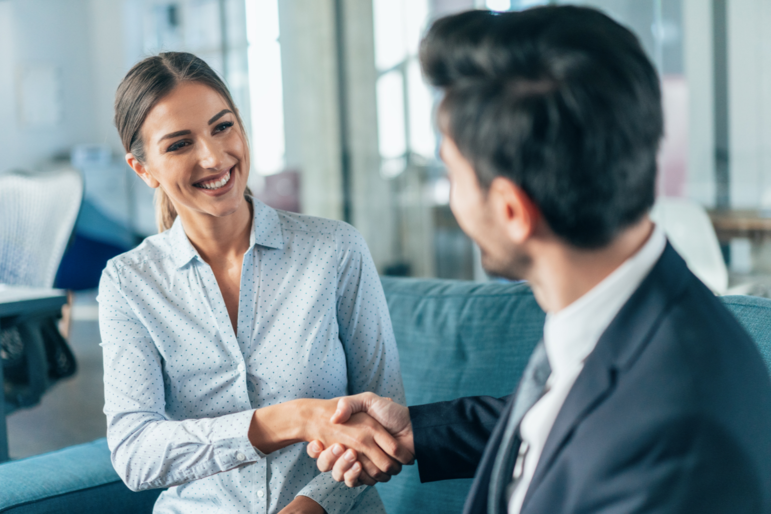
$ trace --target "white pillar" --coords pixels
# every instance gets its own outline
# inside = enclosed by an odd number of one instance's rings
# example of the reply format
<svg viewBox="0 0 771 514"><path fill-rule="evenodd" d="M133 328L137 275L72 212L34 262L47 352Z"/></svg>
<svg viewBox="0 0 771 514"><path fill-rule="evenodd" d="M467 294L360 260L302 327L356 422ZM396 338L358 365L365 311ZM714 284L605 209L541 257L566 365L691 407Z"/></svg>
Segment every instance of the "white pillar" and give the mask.
<svg viewBox="0 0 771 514"><path fill-rule="evenodd" d="M301 171L301 205L304 213L328 218L343 219L343 195L338 57L334 0L280 0L279 9L282 62L287 168ZM344 111L347 115L352 223L362 234L366 240L378 269L382 271L394 258L394 218L390 183L382 179L379 172L380 162L378 147L376 90L377 73L375 68L372 5L370 1L344 0L342 4L344 29L343 35L346 102Z"/></svg>
<svg viewBox="0 0 771 514"><path fill-rule="evenodd" d="M281 43L287 168L301 171L301 205L303 212L312 215L338 219L342 219L342 192L340 146L339 114L337 92L337 63L335 43L335 33L334 4L332 0L280 0L279 7L280 39Z"/></svg>
<svg viewBox="0 0 771 514"><path fill-rule="evenodd" d="M754 208L771 206L771 179L767 172L771 167L771 34L766 29L771 23L771 4L765 0L731 0L728 5L729 126L731 207L736 208Z"/></svg>
<svg viewBox="0 0 771 514"><path fill-rule="evenodd" d="M380 158L378 146L378 133L376 87L377 73L375 65L374 28L372 2L359 0L343 0L344 48L346 78L348 133L349 140L352 207L352 222L365 238L378 268L382 271L384 267L393 262L395 257L394 224L394 209L391 183L380 176Z"/></svg>
<svg viewBox="0 0 771 514"><path fill-rule="evenodd" d="M688 153L687 196L705 206L710 207L715 206L715 132L713 45L713 31L712 2L701 0L683 0L683 39L684 65L689 97L688 108Z"/></svg>

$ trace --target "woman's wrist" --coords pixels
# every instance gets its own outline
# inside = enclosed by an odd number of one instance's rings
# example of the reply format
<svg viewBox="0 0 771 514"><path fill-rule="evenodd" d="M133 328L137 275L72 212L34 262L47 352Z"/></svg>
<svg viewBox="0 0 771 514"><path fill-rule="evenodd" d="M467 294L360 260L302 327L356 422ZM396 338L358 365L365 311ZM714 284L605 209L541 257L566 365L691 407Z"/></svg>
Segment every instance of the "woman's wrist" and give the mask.
<svg viewBox="0 0 771 514"><path fill-rule="evenodd" d="M297 414L301 427L297 435L302 441L307 442L322 439L323 429L331 424L330 420L337 406L337 399L328 400L308 399L297 400L298 404Z"/></svg>
<svg viewBox="0 0 771 514"><path fill-rule="evenodd" d="M252 445L265 454L271 453L287 446L301 442L307 442L318 438L318 431L319 423L327 422L336 408L336 400L297 399L255 410L252 419L248 433L248 437Z"/></svg>
<svg viewBox="0 0 771 514"><path fill-rule="evenodd" d="M268 454L295 443L300 442L297 423L296 411L299 407L297 399L287 402L258 409L254 411L248 433L248 437L252 445L263 453Z"/></svg>

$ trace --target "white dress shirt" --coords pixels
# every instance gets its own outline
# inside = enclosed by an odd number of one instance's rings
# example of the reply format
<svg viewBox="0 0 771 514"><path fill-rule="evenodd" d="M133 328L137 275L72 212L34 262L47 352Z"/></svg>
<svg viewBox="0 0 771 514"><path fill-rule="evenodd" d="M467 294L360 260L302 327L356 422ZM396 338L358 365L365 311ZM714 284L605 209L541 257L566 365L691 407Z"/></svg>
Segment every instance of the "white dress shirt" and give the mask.
<svg viewBox="0 0 771 514"><path fill-rule="evenodd" d="M556 418L575 381L583 368L584 362L594 349L599 339L623 306L629 299L659 259L666 245L666 237L660 227L655 227L651 235L641 249L596 286L573 303L558 312L547 314L544 329L544 343L552 372L547 381L545 394L524 416L520 426L523 448L527 448L522 467L522 475L509 501L509 514L519 514L545 444Z"/></svg>
<svg viewBox="0 0 771 514"><path fill-rule="evenodd" d="M131 489L170 488L159 496L154 512L225 512L276 513L299 494L315 499L329 514L385 512L374 487L349 488L319 471L300 443L266 455L252 447L247 436L253 410L299 398L329 398L371 390L405 404L396 346L384 293L365 242L354 228L341 222L277 211L255 200L252 231L242 267L236 332L232 325L213 271L189 242L179 217L169 230L146 239L139 247L109 261L99 287L99 317L104 357L105 408L108 440L114 468Z"/></svg>

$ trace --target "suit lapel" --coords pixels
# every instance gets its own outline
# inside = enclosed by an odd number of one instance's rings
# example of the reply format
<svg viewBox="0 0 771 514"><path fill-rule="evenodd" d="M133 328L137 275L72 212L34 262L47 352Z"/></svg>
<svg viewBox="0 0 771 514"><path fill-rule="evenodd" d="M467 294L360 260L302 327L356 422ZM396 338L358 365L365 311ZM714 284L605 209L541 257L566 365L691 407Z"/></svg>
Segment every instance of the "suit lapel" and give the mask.
<svg viewBox="0 0 771 514"><path fill-rule="evenodd" d="M684 261L667 242L664 252L651 271L600 338L594 350L587 358L582 371L577 378L556 419L546 442L524 501L521 512L526 512L527 504L562 450L569 442L574 431L581 421L608 397L612 392L618 372L630 365L644 348L652 333L671 303L684 289L690 274Z"/></svg>
<svg viewBox="0 0 771 514"><path fill-rule="evenodd" d="M464 514L481 513L487 513L487 502L490 480L494 463L503 435L507 422L512 411L516 394L512 394L497 423L490 437L477 470L463 510Z"/></svg>

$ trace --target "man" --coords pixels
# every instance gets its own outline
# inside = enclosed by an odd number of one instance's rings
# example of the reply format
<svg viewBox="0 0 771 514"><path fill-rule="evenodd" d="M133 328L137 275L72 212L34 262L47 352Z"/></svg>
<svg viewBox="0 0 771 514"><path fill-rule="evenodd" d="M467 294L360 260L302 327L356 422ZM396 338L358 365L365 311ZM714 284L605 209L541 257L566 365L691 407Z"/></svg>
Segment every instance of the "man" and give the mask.
<svg viewBox="0 0 771 514"><path fill-rule="evenodd" d="M341 399L333 421L343 422L354 412L364 411L379 421L416 458L422 482L475 476L465 507L466 513L624 513L633 512L766 513L771 511L771 380L752 341L714 295L694 276L647 215L654 201L657 152L662 134L661 96L656 72L632 33L596 10L565 6L539 8L517 13L466 12L436 21L421 45L421 63L427 79L445 93L437 117L445 139L440 150L452 183L451 207L462 229L481 246L484 267L492 274L529 281L539 305L547 312L543 342L537 346L515 394L508 398L477 397L406 408L370 393ZM366 458L336 444L326 450L313 442L308 451L322 469L351 485L372 480L361 470Z"/></svg>

